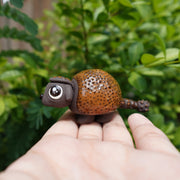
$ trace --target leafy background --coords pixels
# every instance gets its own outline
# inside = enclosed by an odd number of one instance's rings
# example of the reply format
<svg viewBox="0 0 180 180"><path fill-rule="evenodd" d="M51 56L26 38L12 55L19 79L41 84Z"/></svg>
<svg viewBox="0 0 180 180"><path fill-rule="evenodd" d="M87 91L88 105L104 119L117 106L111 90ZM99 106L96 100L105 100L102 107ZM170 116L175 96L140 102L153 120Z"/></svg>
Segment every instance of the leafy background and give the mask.
<svg viewBox="0 0 180 180"><path fill-rule="evenodd" d="M60 75L70 78L76 73L84 69L97 68L103 69L113 75L119 83L122 89L123 97L135 99L148 99L151 103L150 111L145 114L156 126L163 130L178 149L180 149L180 57L180 35L179 31L180 27L180 0L79 0L53 1L53 9L50 11L45 11L44 16L35 21L22 12L23 0L10 0L10 2L0 6L0 15L21 24L23 31L6 25L0 29L0 38L8 38L26 42L31 45L32 50L9 49L0 51L0 160L0 169L2 170L14 160L23 154L35 143L41 138L44 133L64 112L67 108L60 109L43 106L39 98L49 80L49 77ZM120 109L119 111L127 123L127 116L136 111L132 110L124 110Z"/></svg>

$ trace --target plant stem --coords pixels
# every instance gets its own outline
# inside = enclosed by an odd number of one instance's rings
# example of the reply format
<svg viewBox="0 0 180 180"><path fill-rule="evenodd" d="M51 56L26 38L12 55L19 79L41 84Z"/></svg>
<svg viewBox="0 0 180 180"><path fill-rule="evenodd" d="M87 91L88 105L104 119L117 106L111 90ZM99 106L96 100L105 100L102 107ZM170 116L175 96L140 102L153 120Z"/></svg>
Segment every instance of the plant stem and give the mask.
<svg viewBox="0 0 180 180"><path fill-rule="evenodd" d="M83 32L84 44L85 52L84 53L84 57L87 64L89 61L89 56L88 41L88 34L86 30L84 20L85 22L84 11L84 7L83 0L80 0L80 4L82 12L81 15L82 15L81 18L81 23Z"/></svg>

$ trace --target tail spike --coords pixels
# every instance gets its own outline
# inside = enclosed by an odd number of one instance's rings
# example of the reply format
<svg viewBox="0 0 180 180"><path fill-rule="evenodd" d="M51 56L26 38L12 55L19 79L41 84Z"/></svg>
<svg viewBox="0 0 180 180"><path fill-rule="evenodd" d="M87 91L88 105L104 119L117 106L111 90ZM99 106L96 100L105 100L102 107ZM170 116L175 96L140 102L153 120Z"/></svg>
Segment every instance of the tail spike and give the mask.
<svg viewBox="0 0 180 180"><path fill-rule="evenodd" d="M149 111L149 109L150 103L146 100L142 100L134 101L130 99L123 98L120 102L120 104L119 108L128 109L136 109L140 112L145 112Z"/></svg>

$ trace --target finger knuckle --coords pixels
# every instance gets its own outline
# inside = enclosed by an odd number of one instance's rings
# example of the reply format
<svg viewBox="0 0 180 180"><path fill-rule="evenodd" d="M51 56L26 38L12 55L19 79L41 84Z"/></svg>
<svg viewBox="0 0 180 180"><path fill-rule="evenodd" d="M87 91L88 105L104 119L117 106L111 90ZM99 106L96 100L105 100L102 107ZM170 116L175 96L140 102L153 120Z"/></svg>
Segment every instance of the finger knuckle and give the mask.
<svg viewBox="0 0 180 180"><path fill-rule="evenodd" d="M157 138L155 139L159 138L158 139L160 138L167 139L166 135L159 129L156 127L150 124L143 124L145 125L140 125L140 126L136 128L136 133L138 134L138 138L139 140L146 139L146 140L149 139L149 140L152 139Z"/></svg>

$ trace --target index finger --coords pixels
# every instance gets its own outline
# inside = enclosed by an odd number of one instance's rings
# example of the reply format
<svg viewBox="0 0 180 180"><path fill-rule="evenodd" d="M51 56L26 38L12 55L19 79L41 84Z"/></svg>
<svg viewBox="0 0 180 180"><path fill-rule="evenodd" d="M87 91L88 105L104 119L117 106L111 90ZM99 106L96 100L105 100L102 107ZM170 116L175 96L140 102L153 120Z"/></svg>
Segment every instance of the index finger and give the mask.
<svg viewBox="0 0 180 180"><path fill-rule="evenodd" d="M68 136L76 138L77 136L78 131L78 127L76 123L75 122L75 118L74 113L73 113L69 110L67 111L66 111L62 117L46 132L44 136L53 135L61 135Z"/></svg>

